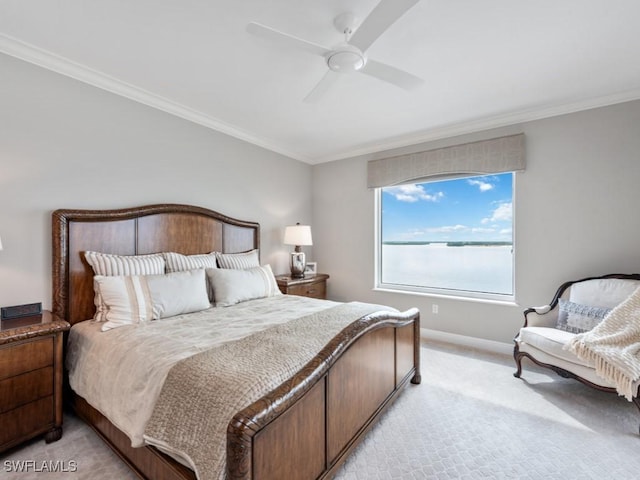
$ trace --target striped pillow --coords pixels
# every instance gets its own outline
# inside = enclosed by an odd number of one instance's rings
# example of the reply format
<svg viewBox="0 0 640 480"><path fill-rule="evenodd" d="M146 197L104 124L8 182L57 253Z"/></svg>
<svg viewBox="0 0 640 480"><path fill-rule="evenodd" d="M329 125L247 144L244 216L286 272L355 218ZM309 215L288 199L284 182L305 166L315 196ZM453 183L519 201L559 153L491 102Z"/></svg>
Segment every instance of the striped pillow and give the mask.
<svg viewBox="0 0 640 480"><path fill-rule="evenodd" d="M104 318L101 330L105 331L125 325L135 324L152 320L153 304L147 284L144 280L144 276L102 276L98 275L93 278L97 296L99 294L104 306L102 314Z"/></svg>
<svg viewBox="0 0 640 480"><path fill-rule="evenodd" d="M125 325L136 324L153 320L208 309L210 305L206 290L205 275L204 269L194 270L157 275L107 276L95 275L94 280L106 305L105 321L100 330L105 331Z"/></svg>
<svg viewBox="0 0 640 480"><path fill-rule="evenodd" d="M232 305L249 300L274 296L282 294L279 289L270 265L266 265L261 267L246 269L208 269L206 273L213 287L216 307L223 307Z"/></svg>
<svg viewBox="0 0 640 480"><path fill-rule="evenodd" d="M217 253L216 255L219 268L226 269L232 269L241 270L260 267L259 260L258 250L255 249L248 252L231 254Z"/></svg>
<svg viewBox="0 0 640 480"><path fill-rule="evenodd" d="M88 251L84 253L87 261L94 271L94 275L109 276L165 274L165 261L162 254L158 254L127 256ZM96 309L94 320L100 322L106 321L106 306L101 297L99 289L96 287L94 279L94 302Z"/></svg>
<svg viewBox="0 0 640 480"><path fill-rule="evenodd" d="M164 252L162 254L166 264L166 269L167 273L204 268L217 268L216 255L216 251L208 254L186 255L173 252Z"/></svg>
<svg viewBox="0 0 640 480"><path fill-rule="evenodd" d="M165 273L165 261L161 253L144 255L138 255L128 256L87 251L84 255L87 261L97 275L113 276L118 275L137 275L160 274Z"/></svg>
<svg viewBox="0 0 640 480"><path fill-rule="evenodd" d="M217 268L216 251L208 254L185 255L174 252L164 252L162 255L165 260L167 273L191 270L205 268L203 269ZM213 291L207 276L207 289L210 302L213 303L214 299Z"/></svg>

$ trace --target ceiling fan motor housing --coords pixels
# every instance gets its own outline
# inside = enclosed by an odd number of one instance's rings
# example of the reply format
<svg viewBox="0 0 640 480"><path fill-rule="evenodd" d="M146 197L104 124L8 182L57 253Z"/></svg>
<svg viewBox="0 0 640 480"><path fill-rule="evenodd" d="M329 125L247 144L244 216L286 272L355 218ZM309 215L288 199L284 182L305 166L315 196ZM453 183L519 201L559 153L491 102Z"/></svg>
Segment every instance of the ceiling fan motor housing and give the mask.
<svg viewBox="0 0 640 480"><path fill-rule="evenodd" d="M366 63L366 56L356 47L345 43L327 54L326 59L329 69L335 72L342 73L349 73L357 71L363 68Z"/></svg>

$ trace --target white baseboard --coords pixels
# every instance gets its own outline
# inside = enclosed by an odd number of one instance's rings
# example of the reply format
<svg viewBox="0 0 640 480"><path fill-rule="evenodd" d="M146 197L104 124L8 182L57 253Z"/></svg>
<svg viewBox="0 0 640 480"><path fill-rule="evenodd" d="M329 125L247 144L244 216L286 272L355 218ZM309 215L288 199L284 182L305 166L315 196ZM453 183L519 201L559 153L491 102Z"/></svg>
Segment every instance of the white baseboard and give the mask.
<svg viewBox="0 0 640 480"><path fill-rule="evenodd" d="M484 350L496 353L511 355L513 354L513 345L508 343L501 342L478 338L430 329L421 328L421 339L432 340L473 348Z"/></svg>

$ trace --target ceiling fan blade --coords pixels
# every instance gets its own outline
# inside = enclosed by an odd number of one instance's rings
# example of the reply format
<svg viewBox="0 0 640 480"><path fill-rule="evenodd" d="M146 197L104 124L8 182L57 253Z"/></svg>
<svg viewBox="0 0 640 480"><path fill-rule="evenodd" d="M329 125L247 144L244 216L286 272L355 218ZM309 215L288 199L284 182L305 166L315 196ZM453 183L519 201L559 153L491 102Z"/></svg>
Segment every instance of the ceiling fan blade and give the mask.
<svg viewBox="0 0 640 480"><path fill-rule="evenodd" d="M381 0L379 4L375 7L352 36L348 43L355 46L364 52L374 43L377 38L381 35L406 12L420 0Z"/></svg>
<svg viewBox="0 0 640 480"><path fill-rule="evenodd" d="M296 48L301 49L313 54L323 56L331 50L315 43L314 43L285 33L255 22L252 22L247 25L246 29L248 33L252 34L277 43L289 48Z"/></svg>
<svg viewBox="0 0 640 480"><path fill-rule="evenodd" d="M322 78L304 99L303 101L306 103L315 103L320 100L336 81L340 75L330 70L325 74Z"/></svg>
<svg viewBox="0 0 640 480"><path fill-rule="evenodd" d="M414 90L423 84L424 80L407 72L386 64L369 59L364 67L359 71L361 72L397 86L406 90Z"/></svg>

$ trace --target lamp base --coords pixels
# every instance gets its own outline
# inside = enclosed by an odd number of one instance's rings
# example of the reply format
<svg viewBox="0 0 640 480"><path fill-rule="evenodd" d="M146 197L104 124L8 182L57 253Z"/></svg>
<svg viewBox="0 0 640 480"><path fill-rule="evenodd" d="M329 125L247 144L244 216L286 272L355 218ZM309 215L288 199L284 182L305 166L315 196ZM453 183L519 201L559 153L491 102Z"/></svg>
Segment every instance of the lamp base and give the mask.
<svg viewBox="0 0 640 480"><path fill-rule="evenodd" d="M305 274L304 274L306 267L306 260L304 252L291 252L290 261L290 270L292 278L304 278Z"/></svg>

